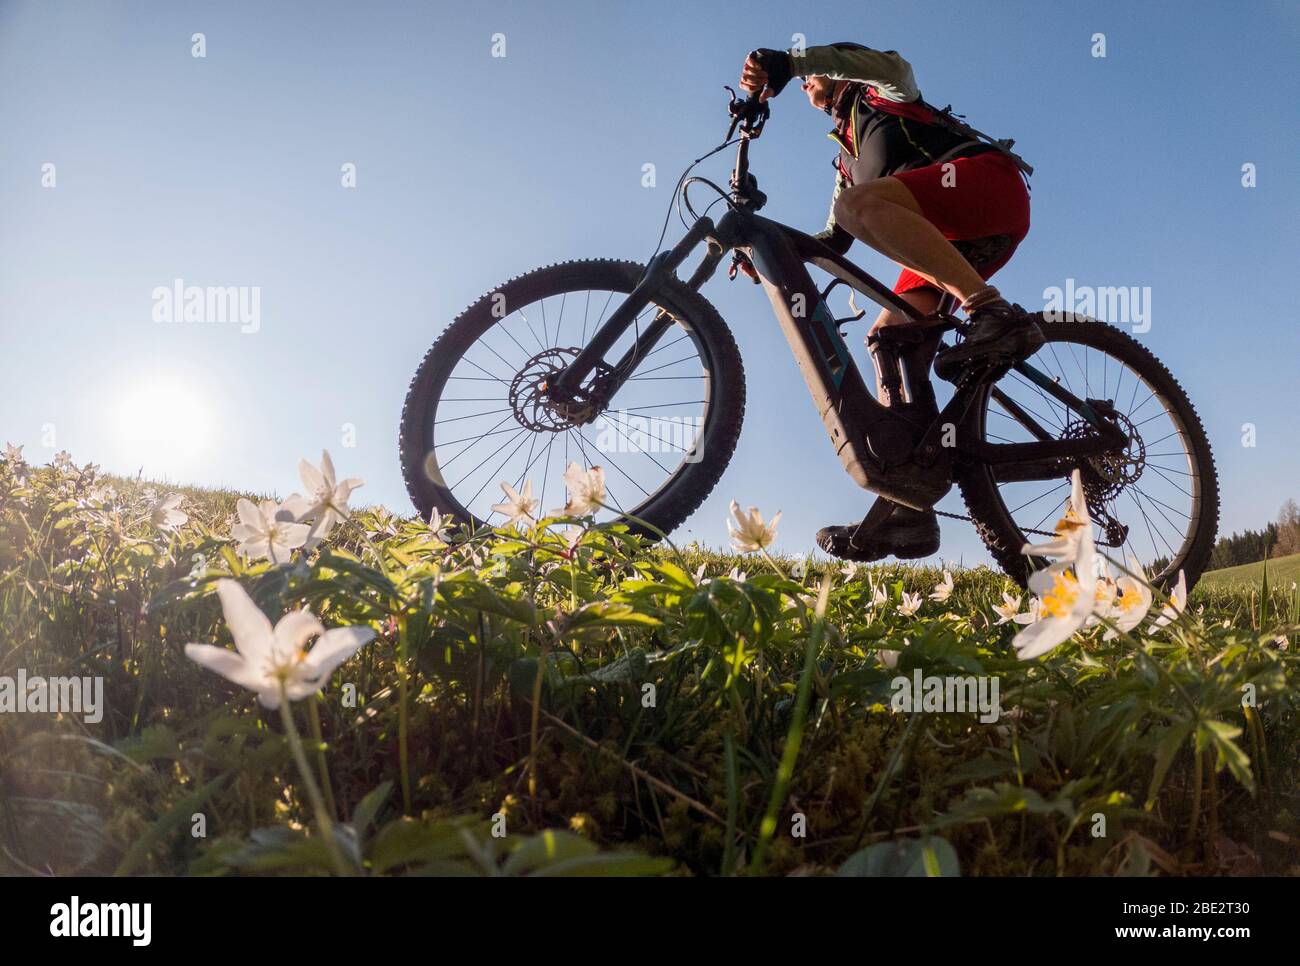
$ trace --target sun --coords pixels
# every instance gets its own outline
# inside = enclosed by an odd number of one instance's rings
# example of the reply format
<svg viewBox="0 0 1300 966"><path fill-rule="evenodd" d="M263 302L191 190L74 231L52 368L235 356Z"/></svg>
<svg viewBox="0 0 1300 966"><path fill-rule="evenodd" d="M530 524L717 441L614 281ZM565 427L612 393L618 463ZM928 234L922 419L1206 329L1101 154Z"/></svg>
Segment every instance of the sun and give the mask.
<svg viewBox="0 0 1300 966"><path fill-rule="evenodd" d="M174 377L154 377L124 389L114 409L112 423L115 439L115 461L125 470L143 469L147 476L182 478L210 451L212 431L212 408L199 387Z"/></svg>

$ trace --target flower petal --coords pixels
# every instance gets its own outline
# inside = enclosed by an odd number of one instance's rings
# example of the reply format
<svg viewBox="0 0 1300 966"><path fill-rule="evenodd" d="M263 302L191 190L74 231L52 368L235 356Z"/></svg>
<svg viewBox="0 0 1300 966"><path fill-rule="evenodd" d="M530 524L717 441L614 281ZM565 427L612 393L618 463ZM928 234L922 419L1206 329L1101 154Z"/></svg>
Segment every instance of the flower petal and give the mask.
<svg viewBox="0 0 1300 966"><path fill-rule="evenodd" d="M250 661L259 660L269 652L273 637L272 625L264 613L260 610L240 584L228 577L218 581L217 590L224 616L239 653Z"/></svg>
<svg viewBox="0 0 1300 966"><path fill-rule="evenodd" d="M256 671L245 658L238 653L227 648L210 645L190 643L183 648L186 656L198 664L245 688L257 690L265 686L265 678Z"/></svg>
<svg viewBox="0 0 1300 966"><path fill-rule="evenodd" d="M287 658L301 650L307 641L313 637L324 633L324 629L317 618L308 610L295 610L283 616L274 628L275 652L281 658Z"/></svg>
<svg viewBox="0 0 1300 966"><path fill-rule="evenodd" d="M302 668L311 680L319 681L332 673L334 669L349 658L364 645L374 638L375 632L372 628L361 626L334 628L324 632L302 662Z"/></svg>

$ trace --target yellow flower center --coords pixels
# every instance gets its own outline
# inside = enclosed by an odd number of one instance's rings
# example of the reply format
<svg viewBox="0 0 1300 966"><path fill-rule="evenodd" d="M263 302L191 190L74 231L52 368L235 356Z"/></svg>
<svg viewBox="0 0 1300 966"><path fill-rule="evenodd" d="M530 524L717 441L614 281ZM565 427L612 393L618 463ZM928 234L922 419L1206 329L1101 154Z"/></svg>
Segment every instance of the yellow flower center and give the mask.
<svg viewBox="0 0 1300 966"><path fill-rule="evenodd" d="M1076 530L1080 529L1085 525L1072 506L1066 508L1065 515L1055 524L1055 531L1058 536L1064 536Z"/></svg>
<svg viewBox="0 0 1300 966"><path fill-rule="evenodd" d="M1055 617L1062 618L1069 614L1079 594L1079 586L1075 577L1070 574L1058 574L1051 590L1042 598L1041 611L1044 617Z"/></svg>
<svg viewBox="0 0 1300 966"><path fill-rule="evenodd" d="M1134 589L1131 590L1126 588L1120 592L1116 604L1121 611L1127 612L1137 607L1140 601L1140 594Z"/></svg>

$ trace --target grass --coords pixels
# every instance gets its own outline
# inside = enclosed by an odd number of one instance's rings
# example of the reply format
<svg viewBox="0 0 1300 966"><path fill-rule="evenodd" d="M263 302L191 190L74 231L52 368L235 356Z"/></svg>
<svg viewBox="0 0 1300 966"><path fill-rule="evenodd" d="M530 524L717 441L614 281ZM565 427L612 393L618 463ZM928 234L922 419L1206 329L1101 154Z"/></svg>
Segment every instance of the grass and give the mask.
<svg viewBox="0 0 1300 966"><path fill-rule="evenodd" d="M1289 588L1293 583L1300 582L1300 553L1286 556L1207 572L1202 579L1203 584L1210 587L1242 587L1257 588L1261 586L1267 570L1268 584L1275 586Z"/></svg>
<svg viewBox="0 0 1300 966"><path fill-rule="evenodd" d="M1198 588L1178 622L1103 641L1101 627L1081 633L1040 660L1018 661L992 607L1013 585L986 567L956 572L952 597L903 613L903 593L930 594L942 576L935 570L888 564L845 573L836 561L794 561L647 545L617 528L543 526L442 539L424 523L377 509L359 511L323 545L280 566L239 557L229 533L236 494L186 489L188 521L174 534L154 529L147 513L156 494L141 480L101 480L94 467L29 467L9 459L0 464L0 675L93 676L104 681L104 719L90 724L79 714L0 714L0 874L357 874L996 875L1295 874L1300 871L1295 641L1300 605L1291 589ZM253 694L187 660L185 643L231 643L214 588L221 578L236 579L270 618L306 606L328 627L366 625L377 635L286 717L260 706ZM1002 716L986 723L973 710L907 714L891 709L894 678L915 673L998 681Z"/></svg>

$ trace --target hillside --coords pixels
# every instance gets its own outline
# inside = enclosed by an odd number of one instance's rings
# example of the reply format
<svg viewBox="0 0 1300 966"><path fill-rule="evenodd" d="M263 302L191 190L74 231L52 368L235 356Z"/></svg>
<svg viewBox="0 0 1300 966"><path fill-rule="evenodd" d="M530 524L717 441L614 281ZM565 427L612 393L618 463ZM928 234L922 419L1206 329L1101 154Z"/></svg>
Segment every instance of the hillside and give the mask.
<svg viewBox="0 0 1300 966"><path fill-rule="evenodd" d="M293 533L277 564L261 558L256 534L230 530L235 494L185 489L178 508L158 504L174 488L99 478L92 467L35 468L11 457L0 464L0 702L15 698L8 678L88 676L103 688L95 713L0 714L0 874L430 874L929 875L1300 874L1296 757L1300 668L1281 606L1259 609L1250 592L1227 588L1196 595L1173 624L1156 626L1159 603L1117 638L1073 623L1058 647L1023 661L1012 648L1028 603L1001 574L982 568L952 574L890 564L866 567L647 545L618 528L572 517L471 534L357 507L308 548ZM919 680L916 706L898 701Z"/></svg>
<svg viewBox="0 0 1300 966"><path fill-rule="evenodd" d="M1269 584L1271 588L1290 589L1293 584L1300 583L1300 553L1287 556L1208 572L1202 576L1202 585L1208 588L1249 587L1257 589L1262 585L1266 569Z"/></svg>

